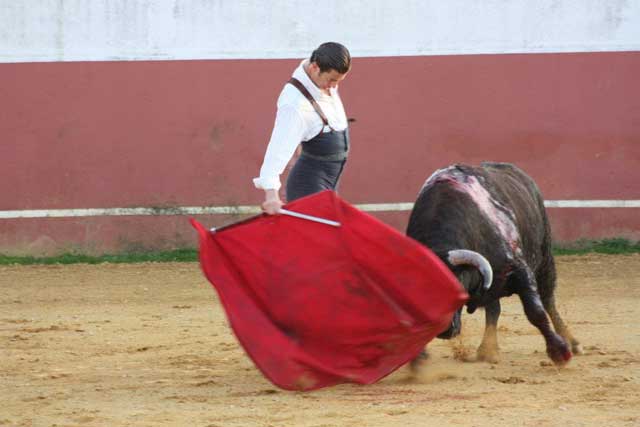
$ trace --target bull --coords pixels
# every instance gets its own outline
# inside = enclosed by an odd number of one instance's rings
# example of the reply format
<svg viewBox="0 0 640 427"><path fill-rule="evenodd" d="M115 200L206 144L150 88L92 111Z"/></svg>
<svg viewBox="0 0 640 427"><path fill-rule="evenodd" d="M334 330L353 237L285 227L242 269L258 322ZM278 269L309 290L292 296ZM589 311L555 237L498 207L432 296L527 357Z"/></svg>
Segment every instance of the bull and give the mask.
<svg viewBox="0 0 640 427"><path fill-rule="evenodd" d="M487 162L478 167L458 164L437 171L424 183L411 213L406 234L431 249L451 270L468 293L467 312L472 313L479 307L485 308L485 327L483 339L477 350L477 359L493 363L498 361L497 325L501 310L500 298L517 294L521 301L527 318L540 332L545 339L547 356L558 366L569 361L573 353L581 353L580 343L573 336L557 311L555 303L556 273L554 260L551 250L551 234L542 196L535 182L519 168L512 164ZM448 339L460 334L462 308L454 314L451 326L437 337ZM411 363L415 369L427 353L423 354ZM550 328L549 317L556 332Z"/></svg>

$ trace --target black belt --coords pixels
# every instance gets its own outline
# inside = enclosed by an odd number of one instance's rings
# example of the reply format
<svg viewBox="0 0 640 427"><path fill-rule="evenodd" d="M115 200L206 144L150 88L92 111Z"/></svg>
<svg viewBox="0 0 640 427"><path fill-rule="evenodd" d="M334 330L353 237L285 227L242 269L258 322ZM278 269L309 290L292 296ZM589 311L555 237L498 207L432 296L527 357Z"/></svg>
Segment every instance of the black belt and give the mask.
<svg viewBox="0 0 640 427"><path fill-rule="evenodd" d="M347 159L348 155L348 151L345 151L334 153L320 155L318 154L312 154L307 152L303 149L300 157L307 157L311 159L323 161L343 161Z"/></svg>

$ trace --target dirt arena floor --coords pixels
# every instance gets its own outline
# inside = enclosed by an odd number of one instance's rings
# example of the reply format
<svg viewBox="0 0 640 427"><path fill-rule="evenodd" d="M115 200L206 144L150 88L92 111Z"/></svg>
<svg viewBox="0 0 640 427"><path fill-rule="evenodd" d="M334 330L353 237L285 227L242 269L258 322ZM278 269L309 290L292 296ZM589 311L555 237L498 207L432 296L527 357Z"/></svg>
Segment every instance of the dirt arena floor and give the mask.
<svg viewBox="0 0 640 427"><path fill-rule="evenodd" d="M561 369L551 365L546 358L543 339L525 319L518 298L504 300L499 332L501 359L499 365L460 360L460 356L471 360L480 341L484 316L481 312L463 317L463 337L454 341L435 341L430 345L432 357L419 375L412 377L408 368L402 368L376 385L364 386L348 384L313 392L285 392L271 385L256 369L235 340L216 295L195 263L74 265L68 266L0 266L0 426L377 426L640 426L640 255L610 256L559 256L559 309L586 351Z"/></svg>

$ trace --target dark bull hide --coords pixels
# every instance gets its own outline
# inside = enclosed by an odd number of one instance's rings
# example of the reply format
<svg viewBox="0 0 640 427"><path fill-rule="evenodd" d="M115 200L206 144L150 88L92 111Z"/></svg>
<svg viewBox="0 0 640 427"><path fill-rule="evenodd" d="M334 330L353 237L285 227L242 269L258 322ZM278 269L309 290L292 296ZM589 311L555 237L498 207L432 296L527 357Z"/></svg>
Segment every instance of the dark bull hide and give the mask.
<svg viewBox="0 0 640 427"><path fill-rule="evenodd" d="M470 314L480 307L485 307L486 323L484 337L477 353L478 359L496 363L498 358L497 323L500 313L500 298L514 294L519 296L528 319L542 334L546 342L547 354L557 364L564 364L572 357L567 342L575 354L580 352L580 344L571 334L556 310L554 295L556 280L555 264L551 251L551 235L542 197L534 181L514 165L503 163L484 163L479 167L457 164L437 171L424 183L410 216L407 235L427 246L443 260L457 277L469 294L467 310ZM447 339L460 334L460 309L454 317L451 327L438 337ZM556 332L551 329L547 314L551 319Z"/></svg>

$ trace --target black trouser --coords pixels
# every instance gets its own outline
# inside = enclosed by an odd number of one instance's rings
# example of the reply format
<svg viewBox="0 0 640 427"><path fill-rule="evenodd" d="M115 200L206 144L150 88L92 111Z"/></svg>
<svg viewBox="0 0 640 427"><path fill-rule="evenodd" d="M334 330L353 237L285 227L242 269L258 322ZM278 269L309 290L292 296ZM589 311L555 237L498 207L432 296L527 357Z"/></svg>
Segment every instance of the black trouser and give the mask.
<svg viewBox="0 0 640 427"><path fill-rule="evenodd" d="M287 201L292 201L296 199L328 189L336 191L338 186L339 180L344 167L349 149L349 133L348 128L342 131L321 132L310 140L302 143L302 152L288 176L286 190Z"/></svg>
<svg viewBox="0 0 640 427"><path fill-rule="evenodd" d="M289 202L299 198L325 190L337 190L339 180L345 164L347 160L335 161L320 160L316 158L312 158L302 153L291 170L288 177L286 187L286 197Z"/></svg>

